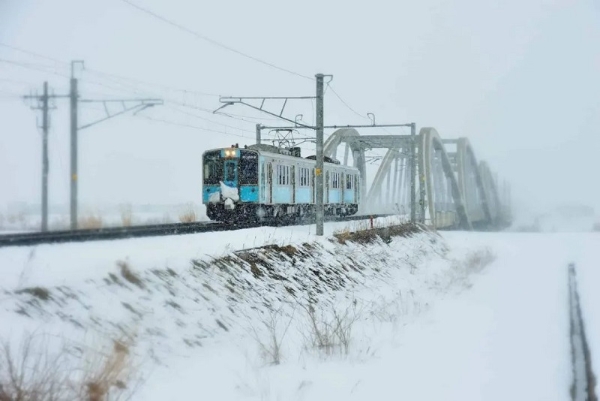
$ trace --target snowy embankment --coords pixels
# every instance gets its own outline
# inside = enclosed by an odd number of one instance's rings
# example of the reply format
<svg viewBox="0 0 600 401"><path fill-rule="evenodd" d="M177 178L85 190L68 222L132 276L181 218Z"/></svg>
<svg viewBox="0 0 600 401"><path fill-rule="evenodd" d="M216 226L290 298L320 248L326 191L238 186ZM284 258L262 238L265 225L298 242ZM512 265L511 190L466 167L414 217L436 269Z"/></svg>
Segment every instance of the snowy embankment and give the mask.
<svg viewBox="0 0 600 401"><path fill-rule="evenodd" d="M590 252L590 235L572 235L443 233L444 237L427 232L375 239L342 235L342 243L332 238L333 230L343 230L349 223L327 223L325 239L310 234L313 227L260 228L233 232L67 245L0 249L0 338L17 340L24 331L52 332L78 345L91 337L132 338L134 359L144 382L135 392L134 400L253 399L360 400L375 399L567 399L570 379L566 283L566 263L573 261L568 243L587 244L582 251ZM591 323L589 338L599 329ZM592 295L582 287L582 298Z"/></svg>

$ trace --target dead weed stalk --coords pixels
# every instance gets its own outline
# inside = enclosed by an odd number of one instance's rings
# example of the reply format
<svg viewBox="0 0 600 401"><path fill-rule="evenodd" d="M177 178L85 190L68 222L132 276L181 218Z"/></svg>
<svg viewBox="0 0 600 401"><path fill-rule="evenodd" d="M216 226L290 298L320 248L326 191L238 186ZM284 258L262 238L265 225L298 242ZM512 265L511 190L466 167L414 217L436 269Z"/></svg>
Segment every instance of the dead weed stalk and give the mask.
<svg viewBox="0 0 600 401"><path fill-rule="evenodd" d="M82 350L78 347L61 345L53 352L53 342L49 341L49 337L29 334L22 338L19 348L15 350L7 340L0 347L0 401L112 401L129 399L133 393L131 386L135 371L130 358L130 343L116 341L110 352L91 351L93 362L80 367L76 361L80 359L74 353L73 349Z"/></svg>

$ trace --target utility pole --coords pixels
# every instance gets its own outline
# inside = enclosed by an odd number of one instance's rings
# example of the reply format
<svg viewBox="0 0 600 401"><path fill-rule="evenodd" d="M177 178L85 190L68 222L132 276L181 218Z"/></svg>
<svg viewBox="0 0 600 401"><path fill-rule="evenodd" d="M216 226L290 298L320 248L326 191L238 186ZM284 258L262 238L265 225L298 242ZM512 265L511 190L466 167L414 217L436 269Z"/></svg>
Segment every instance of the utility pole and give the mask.
<svg viewBox="0 0 600 401"><path fill-rule="evenodd" d="M71 165L70 188L70 211L71 229L75 231L78 227L78 132L93 125L129 111L135 110L138 112L152 106L162 104L162 100L158 99L79 99L78 86L78 80L75 76L75 64L80 63L83 67L83 61L72 61L71 67L70 91L69 95L70 101L70 157ZM79 126L78 117L78 108L79 102L94 103L104 103L107 116L87 124ZM112 114L107 111L106 104L113 102L123 103L123 110ZM125 102L136 102L137 104L129 107L125 107Z"/></svg>
<svg viewBox="0 0 600 401"><path fill-rule="evenodd" d="M49 111L50 107L49 100L58 96L49 94L48 83L44 82L42 95L32 95L24 96L24 99L34 99L37 101L36 106L32 106L32 109L37 110L42 110L42 183L42 197L41 210L42 214L41 231L44 232L48 230L48 181L49 169L48 146L48 137L50 124L49 117Z"/></svg>
<svg viewBox="0 0 600 401"><path fill-rule="evenodd" d="M48 175L49 171L48 148L48 141L49 121L48 110L49 106L48 89L48 84L46 80L43 86L44 90L42 98L42 130L43 132L42 147L42 216L41 231L45 233L48 229Z"/></svg>
<svg viewBox="0 0 600 401"><path fill-rule="evenodd" d="M71 68L70 91L70 166L71 170L70 189L70 224L71 230L76 230L78 226L78 214L77 205L78 201L77 197L78 185L77 179L78 169L78 162L77 155L78 145L77 141L78 127L78 81L75 77L74 71L75 64L79 63L83 64L83 61L72 61Z"/></svg>
<svg viewBox="0 0 600 401"><path fill-rule="evenodd" d="M48 186L47 180L48 171L47 139L49 126L48 111L48 100L56 98L70 98L70 104L70 225L71 229L75 230L78 226L78 132L84 129L106 120L130 111L139 112L150 107L163 104L161 99L136 98L130 99L79 99L78 80L75 76L75 66L78 62L82 67L84 62L75 60L71 62L70 94L56 95L48 95L47 82L44 83L44 95L40 96L36 95L24 96L25 100L33 98L42 101L42 105L35 108L43 109L43 122L42 126L44 134L43 141L43 172L42 195L42 231L47 230L47 212L48 204L47 200ZM104 103L106 116L90 123L80 126L78 120L78 108L79 102L94 103ZM107 103L121 103L124 108L120 111L111 113L107 107ZM135 104L126 106L126 102Z"/></svg>
<svg viewBox="0 0 600 401"><path fill-rule="evenodd" d="M425 172L423 171L419 171L419 182L420 198L419 202L420 206L420 222L425 225L426 213L426 197L425 176ZM434 217L429 217L432 218Z"/></svg>
<svg viewBox="0 0 600 401"><path fill-rule="evenodd" d="M410 181L411 189L411 222L416 224L416 177L417 171L416 164L416 124L411 122L411 149L410 160L411 182Z"/></svg>
<svg viewBox="0 0 600 401"><path fill-rule="evenodd" d="M316 186L316 234L323 237L324 233L323 225L324 223L323 191L324 183L324 173L323 175L324 159L323 150L324 142L323 138L324 134L324 107L323 103L324 97L323 85L324 81L324 74L316 74L316 166L315 170Z"/></svg>
<svg viewBox="0 0 600 401"><path fill-rule="evenodd" d="M316 160L315 177L316 215L317 235L323 236L323 222L324 218L323 201L323 167L324 161L323 146L324 124L323 99L324 99L324 76L332 77L332 75L316 74L316 82L317 96L275 97L262 97L258 96L238 97L220 97L220 101L223 105L212 112L215 113L226 107L236 104L240 104L289 122L295 125L289 130L302 129L316 130ZM309 100L316 99L317 118L316 127L299 122L297 117L294 121L283 116L284 111L288 100ZM263 108L266 100L285 100L279 114L275 113ZM268 127L257 124L256 129L256 138L258 144L261 140L261 130ZM256 106L246 101L261 100L260 106Z"/></svg>

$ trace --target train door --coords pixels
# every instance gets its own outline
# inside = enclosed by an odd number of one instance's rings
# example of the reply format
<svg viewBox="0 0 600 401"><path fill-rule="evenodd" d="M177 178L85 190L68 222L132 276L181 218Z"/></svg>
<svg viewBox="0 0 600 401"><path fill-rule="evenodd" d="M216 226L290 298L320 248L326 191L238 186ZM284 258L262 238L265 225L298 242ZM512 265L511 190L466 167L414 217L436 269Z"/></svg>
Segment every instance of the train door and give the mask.
<svg viewBox="0 0 600 401"><path fill-rule="evenodd" d="M315 168L311 169L311 178L310 185L312 204L315 205L316 203L316 189L315 184L316 186L315 177Z"/></svg>
<svg viewBox="0 0 600 401"><path fill-rule="evenodd" d="M339 203L342 204L346 203L344 193L345 195L345 189L346 175L343 171L342 173L341 171L339 181L340 194L341 194Z"/></svg>
<svg viewBox="0 0 600 401"><path fill-rule="evenodd" d="M273 203L273 170L272 163L268 163L267 168L267 179L268 195L267 200L268 198L268 203L271 204Z"/></svg>
<svg viewBox="0 0 600 401"><path fill-rule="evenodd" d="M291 179L292 193L292 199L291 203L294 204L296 203L296 170L295 165L292 165L290 168Z"/></svg>
<svg viewBox="0 0 600 401"><path fill-rule="evenodd" d="M324 193L325 191L325 197L324 204L328 204L329 202L330 196L329 198L330 186L330 173L331 172L327 171L325 177L325 183L326 187Z"/></svg>
<svg viewBox="0 0 600 401"><path fill-rule="evenodd" d="M237 188L238 186L238 180L237 173L238 175L237 166L237 160L227 160L224 164L224 175L223 180L224 184L230 187Z"/></svg>
<svg viewBox="0 0 600 401"><path fill-rule="evenodd" d="M267 184L265 167L265 163L261 161L260 170L260 199L261 203L265 203L265 202L267 198Z"/></svg>

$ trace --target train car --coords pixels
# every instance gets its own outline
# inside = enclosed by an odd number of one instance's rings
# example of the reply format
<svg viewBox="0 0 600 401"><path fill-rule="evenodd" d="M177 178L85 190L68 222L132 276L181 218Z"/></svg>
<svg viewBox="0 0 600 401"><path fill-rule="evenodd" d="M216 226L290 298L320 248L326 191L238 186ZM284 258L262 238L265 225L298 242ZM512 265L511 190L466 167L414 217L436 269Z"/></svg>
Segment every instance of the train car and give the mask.
<svg viewBox="0 0 600 401"><path fill-rule="evenodd" d="M240 148L236 144L229 148L213 149L203 153L203 199L209 219L220 221L231 221L273 219L293 219L315 214L315 157L301 158L299 148L286 149L264 144L259 144ZM358 169L342 165L327 157L324 164L324 209L326 215L352 215L358 211L360 188L360 175Z"/></svg>

